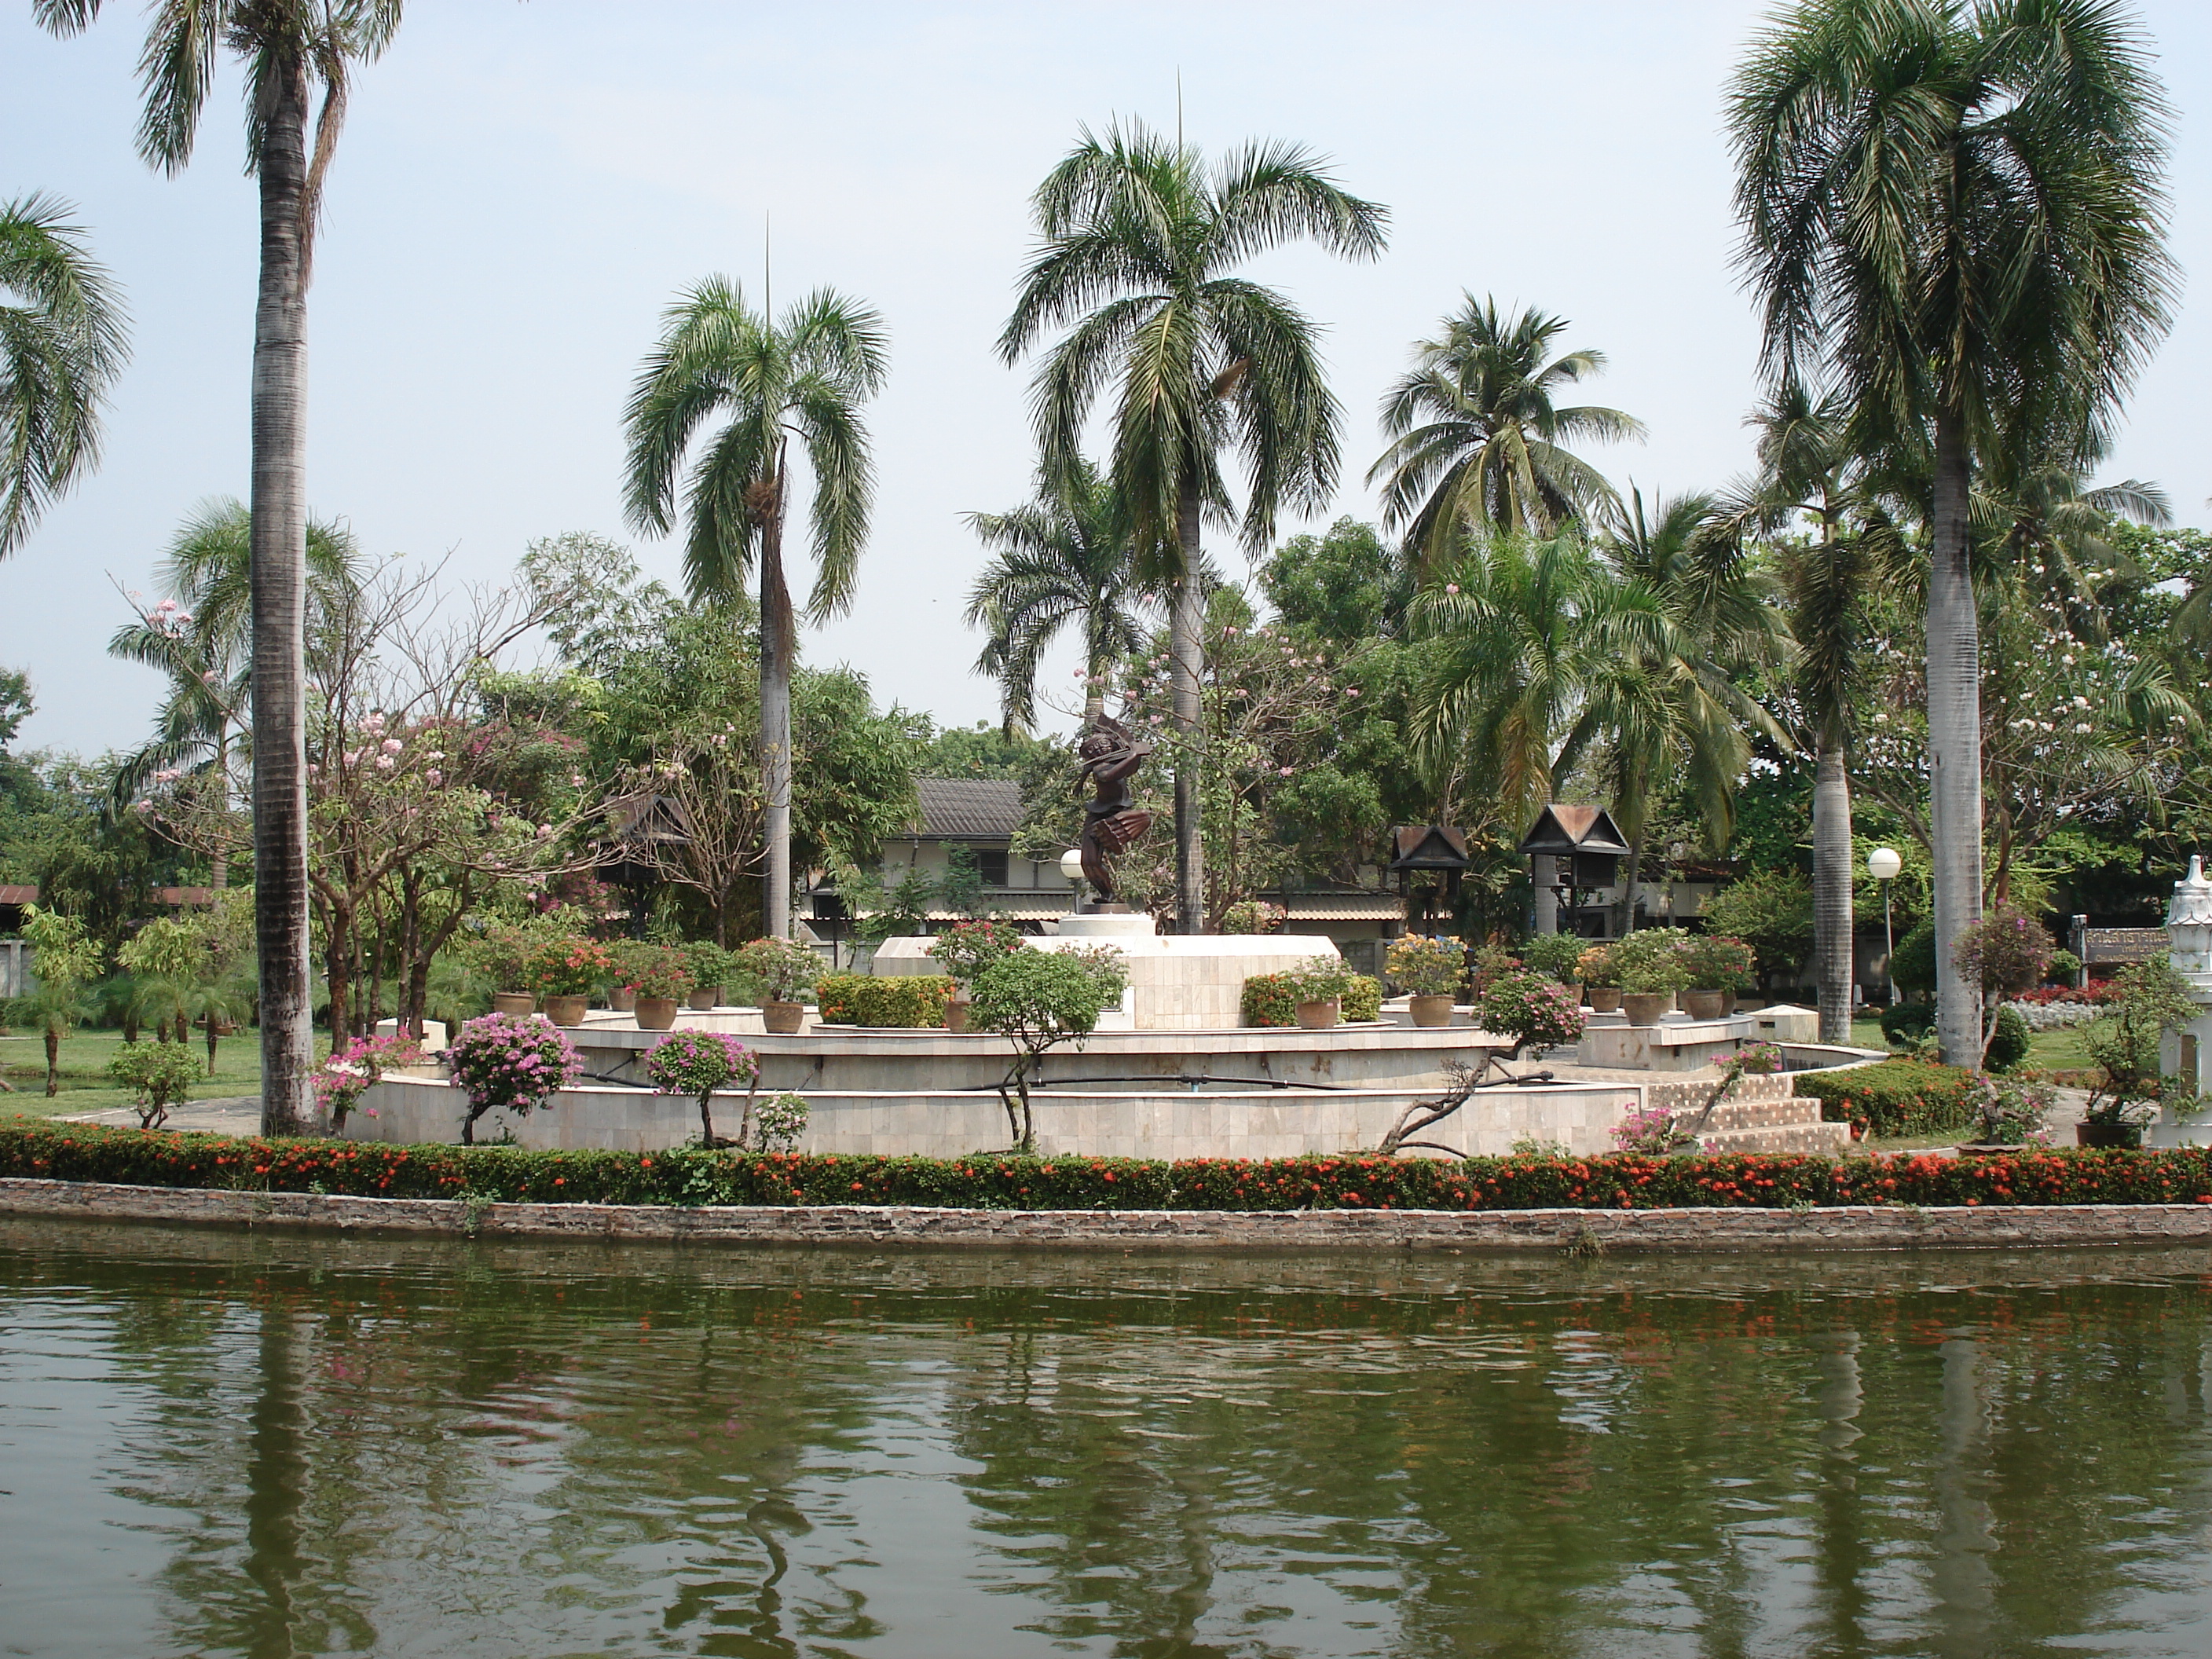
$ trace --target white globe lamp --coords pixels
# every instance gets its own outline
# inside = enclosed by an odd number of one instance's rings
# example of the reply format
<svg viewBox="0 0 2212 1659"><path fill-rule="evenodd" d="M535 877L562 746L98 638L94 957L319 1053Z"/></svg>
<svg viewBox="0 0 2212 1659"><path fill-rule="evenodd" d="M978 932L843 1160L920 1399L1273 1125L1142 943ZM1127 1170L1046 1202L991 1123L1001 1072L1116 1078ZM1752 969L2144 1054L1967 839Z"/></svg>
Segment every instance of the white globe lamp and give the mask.
<svg viewBox="0 0 2212 1659"><path fill-rule="evenodd" d="M1892 924L1890 882L1901 872L1902 858L1898 851L1887 846L1871 849L1868 856L1868 872L1882 884L1885 915L1886 972L1888 981L1888 1002L1894 1006L1898 996L1893 971L1894 941Z"/></svg>
<svg viewBox="0 0 2212 1659"><path fill-rule="evenodd" d="M1070 848L1062 854L1059 861L1060 871L1071 883L1079 882L1083 878L1082 854L1080 848Z"/></svg>
<svg viewBox="0 0 2212 1659"><path fill-rule="evenodd" d="M1869 872L1878 880L1887 882L1897 877L1901 872L1902 860L1900 854L1893 848L1883 847L1873 849L1868 855Z"/></svg>

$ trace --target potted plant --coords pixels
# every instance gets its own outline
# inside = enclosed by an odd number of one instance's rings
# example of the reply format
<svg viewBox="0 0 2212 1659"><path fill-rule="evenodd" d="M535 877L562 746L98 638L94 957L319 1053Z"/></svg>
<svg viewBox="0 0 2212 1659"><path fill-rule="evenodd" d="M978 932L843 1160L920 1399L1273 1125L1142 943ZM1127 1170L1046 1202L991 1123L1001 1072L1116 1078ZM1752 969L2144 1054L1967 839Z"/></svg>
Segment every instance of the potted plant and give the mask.
<svg viewBox="0 0 2212 1659"><path fill-rule="evenodd" d="M616 942L609 948L614 963L610 978L609 1006L615 1012L634 1014L638 996L637 973L641 964L661 948L641 940L627 939Z"/></svg>
<svg viewBox="0 0 2212 1659"><path fill-rule="evenodd" d="M795 940L762 937L750 942L735 954L737 971L759 991L765 1031L773 1034L792 1035L800 1030L805 1014L801 996L816 985L822 975L821 957L809 947Z"/></svg>
<svg viewBox="0 0 2212 1659"><path fill-rule="evenodd" d="M474 951L493 988L491 1001L493 1012L524 1016L535 1011L536 994L528 988L529 966L541 942L533 928L495 920L487 925Z"/></svg>
<svg viewBox="0 0 2212 1659"><path fill-rule="evenodd" d="M1515 1039L1510 1059L1517 1059L1527 1049L1544 1050L1578 1041L1585 1026L1579 1002L1565 987L1536 972L1524 970L1499 975L1486 988L1476 1010L1483 1030Z"/></svg>
<svg viewBox="0 0 2212 1659"><path fill-rule="evenodd" d="M710 1105L714 1093L744 1082L750 1091L758 1085L758 1056L732 1036L708 1031L687 1030L675 1033L656 1045L647 1055L647 1072L658 1094L690 1097L697 1101L702 1123L702 1147L708 1149L728 1144L714 1136ZM746 1123L742 1117L737 1145L743 1146L746 1133Z"/></svg>
<svg viewBox="0 0 2212 1659"><path fill-rule="evenodd" d="M1352 988L1355 975L1340 957L1316 957L1285 973L1297 1004L1297 1018L1302 1029L1325 1029L1338 1024L1342 998Z"/></svg>
<svg viewBox="0 0 2212 1659"><path fill-rule="evenodd" d="M523 969L526 983L539 1000L547 1017L556 1025L571 1028L583 1025L591 990L611 973L614 960L605 946L586 939L570 935L543 943L526 960Z"/></svg>
<svg viewBox="0 0 2212 1659"><path fill-rule="evenodd" d="M1410 936L1394 941L1387 952L1386 967L1389 977L1408 993L1411 1018L1417 1027L1449 1027L1453 1013L1455 992L1465 966L1465 946L1456 940Z"/></svg>
<svg viewBox="0 0 2212 1659"><path fill-rule="evenodd" d="M1723 1018L1731 1012L1735 993L1756 984L1755 954L1748 942L1729 935L1710 933L1693 936L1682 946L1682 961L1688 987L1685 993L1685 1009L1692 1019L1711 1020Z"/></svg>
<svg viewBox="0 0 2212 1659"><path fill-rule="evenodd" d="M628 970L635 989L635 1020L639 1030L665 1030L672 1028L679 1001L690 990L693 982L684 953L665 946L639 951Z"/></svg>
<svg viewBox="0 0 2212 1659"><path fill-rule="evenodd" d="M1620 1010L1622 994L1618 958L1611 945L1599 945L1582 948L1578 958L1578 971L1589 1008L1595 1012L1613 1013Z"/></svg>
<svg viewBox="0 0 2212 1659"><path fill-rule="evenodd" d="M2080 1146L2140 1146L2143 1128L2168 1091L2160 1071L2160 1045L2164 1028L2187 1028L2201 1012L2188 993L2188 986L2166 957L2157 957L2130 966L2115 977L2118 993L2105 1006L2105 1012L2082 1029L2082 1045L2104 1073L2075 1130Z"/></svg>
<svg viewBox="0 0 2212 1659"><path fill-rule="evenodd" d="M976 979L993 964L1026 948L1021 934L1009 924L983 920L955 922L933 941L927 950L956 981L956 994L945 1007L945 1029L954 1033L966 1030L969 1018L971 988Z"/></svg>
<svg viewBox="0 0 2212 1659"><path fill-rule="evenodd" d="M730 979L732 953L710 940L695 940L682 947L693 986L688 1005L693 1011L704 1012L727 1004L727 986Z"/></svg>
<svg viewBox="0 0 2212 1659"><path fill-rule="evenodd" d="M1681 929L1657 928L1634 931L1613 945L1623 992L1623 1005L1632 1026L1653 1026L1674 1007L1674 994L1687 983L1682 950L1688 935Z"/></svg>
<svg viewBox="0 0 2212 1659"><path fill-rule="evenodd" d="M1586 942L1576 934L1534 934L1522 942L1521 957L1524 968L1566 987L1580 1006L1584 982L1580 965L1586 949Z"/></svg>
<svg viewBox="0 0 2212 1659"><path fill-rule="evenodd" d="M581 1071L579 1055L564 1032L544 1021L526 1016L494 1014L465 1022L446 1052L452 1068L451 1085L465 1091L470 1105L462 1126L462 1145L474 1145L474 1123L488 1110L499 1107L520 1116L549 1105L556 1092L574 1082Z"/></svg>

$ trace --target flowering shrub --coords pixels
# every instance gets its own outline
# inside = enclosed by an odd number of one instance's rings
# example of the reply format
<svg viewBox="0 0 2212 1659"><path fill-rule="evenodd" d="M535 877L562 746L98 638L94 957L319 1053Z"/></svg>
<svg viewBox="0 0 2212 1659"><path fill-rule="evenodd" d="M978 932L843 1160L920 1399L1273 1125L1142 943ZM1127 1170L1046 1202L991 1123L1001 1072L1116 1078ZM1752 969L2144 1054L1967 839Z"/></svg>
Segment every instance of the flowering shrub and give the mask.
<svg viewBox="0 0 2212 1659"><path fill-rule="evenodd" d="M1588 947L1585 940L1571 933L1534 934L1520 942L1520 958L1524 968L1563 983L1582 983L1582 961Z"/></svg>
<svg viewBox="0 0 2212 1659"><path fill-rule="evenodd" d="M1500 975L1485 989L1477 1006L1478 1022L1486 1031L1515 1038L1512 1059L1532 1048L1541 1050L1575 1042L1582 1034L1585 1024L1579 1003L1565 987L1538 974L1524 970Z"/></svg>
<svg viewBox="0 0 2212 1659"><path fill-rule="evenodd" d="M1703 990L1748 990L1757 984L1754 948L1745 940L1725 934L1693 935L1680 947L1689 988Z"/></svg>
<svg viewBox="0 0 2212 1659"><path fill-rule="evenodd" d="M1887 1137L1971 1133L1978 1121L1980 1097L1975 1073L1902 1057L1867 1066L1799 1074L1795 1091L1801 1097L1821 1099L1826 1120L1850 1123L1856 1137L1870 1133Z"/></svg>
<svg viewBox="0 0 2212 1659"><path fill-rule="evenodd" d="M837 974L823 975L817 992L818 1013L823 1024L903 1029L931 1029L943 1027L946 1004L952 997L956 982L950 975Z"/></svg>
<svg viewBox="0 0 2212 1659"><path fill-rule="evenodd" d="M1673 1111L1651 1106L1630 1112L1609 1132L1621 1152L1661 1156L1687 1144L1688 1137L1676 1127Z"/></svg>
<svg viewBox="0 0 2212 1659"><path fill-rule="evenodd" d="M685 952L668 947L641 946L624 951L619 976L626 988L643 998L679 1000L689 994L695 982Z"/></svg>
<svg viewBox="0 0 2212 1659"><path fill-rule="evenodd" d="M1987 993L2021 992L2040 985L2045 977L2055 947L2041 922L2022 910L2002 905L1968 927L1953 950L1954 964L1965 977Z"/></svg>
<svg viewBox="0 0 2212 1659"><path fill-rule="evenodd" d="M547 942L526 957L521 969L521 988L541 996L585 996L612 976L615 969L614 957L605 946L588 939L574 937Z"/></svg>
<svg viewBox="0 0 2212 1659"><path fill-rule="evenodd" d="M1009 924L983 920L957 921L933 939L927 950L961 986L969 985L990 965L1025 947L1021 933Z"/></svg>
<svg viewBox="0 0 2212 1659"><path fill-rule="evenodd" d="M1786 1070L1786 1059L1778 1044L1761 1042L1739 1046L1735 1057L1743 1075L1771 1075Z"/></svg>
<svg viewBox="0 0 2212 1659"><path fill-rule="evenodd" d="M125 1043L109 1060L107 1069L112 1079L134 1090L141 1129L155 1128L166 1121L168 1106L188 1098L191 1086L204 1076L199 1062L187 1043L179 1042Z"/></svg>
<svg viewBox="0 0 2212 1659"><path fill-rule="evenodd" d="M762 1103L754 1119L757 1132L759 1150L764 1152L787 1152L804 1131L810 1116L808 1104L802 1096L791 1092L781 1092Z"/></svg>
<svg viewBox="0 0 2212 1659"><path fill-rule="evenodd" d="M726 988L735 976L735 954L711 940L698 939L688 943L678 948L695 989Z"/></svg>
<svg viewBox="0 0 2212 1659"><path fill-rule="evenodd" d="M574 1048L562 1030L537 1017L491 1014L465 1023L447 1049L452 1085L463 1091L471 1103L461 1132L464 1145L473 1145L473 1123L487 1111L498 1107L520 1115L546 1106L558 1091L575 1082L581 1067Z"/></svg>
<svg viewBox="0 0 2212 1659"><path fill-rule="evenodd" d="M1621 987L1629 993L1659 993L1688 988L1690 982L1685 949L1690 937L1684 929L1669 928L1641 928L1613 943L1611 949Z"/></svg>
<svg viewBox="0 0 2212 1659"><path fill-rule="evenodd" d="M1357 976L1341 957L1332 954L1326 957L1316 956L1285 972L1283 977L1289 981L1292 996L1297 1002L1337 1002L1340 1005Z"/></svg>
<svg viewBox="0 0 2212 1659"><path fill-rule="evenodd" d="M313 1076L313 1087L319 1112L327 1118L333 1133L343 1133L345 1120L368 1088L380 1080L386 1069L422 1066L427 1060L420 1043L410 1035L354 1037L343 1049L326 1059Z"/></svg>
<svg viewBox="0 0 2212 1659"><path fill-rule="evenodd" d="M737 975L746 982L766 1001L793 1002L817 986L823 975L823 959L807 945L793 939L764 937L750 941L734 954L732 964Z"/></svg>
<svg viewBox="0 0 2212 1659"><path fill-rule="evenodd" d="M2046 1115L2056 1102L2056 1090L2048 1084L1995 1079L1984 1079L1978 1138L1984 1145L2049 1145L2050 1134L2045 1126Z"/></svg>
<svg viewBox="0 0 2212 1659"><path fill-rule="evenodd" d="M731 1035L689 1030L672 1033L647 1053L647 1073L659 1094L689 1096L697 1100L702 1121L702 1146L711 1147L717 1144L711 1117L711 1096L717 1091L757 1081L758 1056Z"/></svg>
<svg viewBox="0 0 2212 1659"><path fill-rule="evenodd" d="M1439 995L1450 994L1458 987L1466 961L1465 946L1456 940L1408 936L1392 942L1386 956L1388 976L1412 995Z"/></svg>
<svg viewBox="0 0 2212 1659"><path fill-rule="evenodd" d="M20 1119L0 1127L0 1176L191 1188L246 1188L402 1198L484 1197L507 1201L698 1205L941 1205L983 1208L1274 1212L1316 1208L1478 1211L1536 1209L1783 1208L1809 1205L1959 1206L2212 1202L2212 1150L2026 1150L1978 1158L1727 1154L1664 1158L1630 1153L1577 1158L1537 1152L1458 1161L1354 1155L1259 1160L1222 1158L1169 1160L987 1155L951 1158L748 1153L695 1149L635 1152L223 1138Z"/></svg>
<svg viewBox="0 0 2212 1659"><path fill-rule="evenodd" d="M1224 934L1250 935L1267 934L1279 932L1287 921L1287 912L1283 907L1262 901L1242 900L1229 905L1222 916L1221 929Z"/></svg>
<svg viewBox="0 0 2212 1659"><path fill-rule="evenodd" d="M1619 957L1610 945L1596 945L1583 949L1578 958L1578 970L1581 981L1585 986L1609 988L1620 987L1621 967Z"/></svg>

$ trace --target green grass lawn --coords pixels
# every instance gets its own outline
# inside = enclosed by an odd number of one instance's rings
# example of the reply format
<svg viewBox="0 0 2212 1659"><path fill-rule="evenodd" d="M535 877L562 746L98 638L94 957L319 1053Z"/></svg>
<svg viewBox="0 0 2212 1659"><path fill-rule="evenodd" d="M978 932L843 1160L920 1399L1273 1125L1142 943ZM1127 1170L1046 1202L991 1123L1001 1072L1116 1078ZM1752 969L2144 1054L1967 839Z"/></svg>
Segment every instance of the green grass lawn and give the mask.
<svg viewBox="0 0 2212 1659"><path fill-rule="evenodd" d="M59 1094L50 1099L45 1096L45 1054L42 1036L16 1030L0 1039L0 1072L15 1092L0 1094L0 1115L70 1116L132 1104L131 1091L115 1085L106 1075L106 1062L123 1043L118 1032L77 1030L62 1043L59 1058ZM216 1075L194 1086L192 1098L200 1099L257 1094L259 1087L259 1053L255 1032L243 1030L219 1042ZM191 1046L204 1060L204 1039L196 1033Z"/></svg>

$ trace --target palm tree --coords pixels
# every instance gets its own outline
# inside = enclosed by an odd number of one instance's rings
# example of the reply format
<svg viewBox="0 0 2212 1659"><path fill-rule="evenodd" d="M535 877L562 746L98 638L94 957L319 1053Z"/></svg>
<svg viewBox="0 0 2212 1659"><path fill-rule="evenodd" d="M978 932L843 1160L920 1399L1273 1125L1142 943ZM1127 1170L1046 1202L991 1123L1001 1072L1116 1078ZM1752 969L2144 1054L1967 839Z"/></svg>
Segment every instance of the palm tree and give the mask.
<svg viewBox="0 0 2212 1659"><path fill-rule="evenodd" d="M873 471L860 408L884 382L886 343L878 313L824 288L786 311L780 321L750 308L738 286L716 276L701 283L666 312L661 339L639 374L628 406L628 517L639 529L665 533L673 527L679 486L690 500L684 571L692 598L708 601L735 597L757 559L760 586L762 745L765 805L764 928L772 937L788 937L791 927L791 683L796 650L795 614L783 567L782 533L792 488L788 447L794 435L805 447L813 481L810 512L817 568L807 616L818 622L848 607L873 498ZM685 456L702 425L720 410L729 418L679 482Z"/></svg>
<svg viewBox="0 0 2212 1659"><path fill-rule="evenodd" d="M1812 0L1765 33L1731 84L1729 114L1745 264L1763 301L1765 365L1778 384L1830 380L1850 408L1855 448L1931 453L1933 477L1927 609L1929 744L1941 1042L1948 1057L1971 1057L1981 1036L1979 995L1953 963L1954 944L1980 912L1982 846L1978 646L1969 516L1975 466L2004 444L2008 428L2065 432L2085 453L2106 429L2116 404L2166 327L2173 269L2164 246L2164 99L2148 68L2148 46L2107 0Z"/></svg>
<svg viewBox="0 0 2212 1659"><path fill-rule="evenodd" d="M0 204L0 295L20 295L21 304L0 303L0 557L21 544L46 507L97 463L100 407L127 356L123 307L104 270L93 261L69 206L53 198L33 195Z"/></svg>
<svg viewBox="0 0 2212 1659"><path fill-rule="evenodd" d="M314 1114L305 739L307 291L320 196L346 106L353 65L381 55L399 22L404 0L167 0L152 9L140 62L143 104L137 146L146 161L173 176L188 164L222 49L240 59L249 98L249 169L259 184L260 268L255 319L252 404L252 794L264 1133L300 1133ZM97 18L101 0L35 0L40 21L60 36L78 33Z"/></svg>
<svg viewBox="0 0 2212 1659"><path fill-rule="evenodd" d="M1106 675L1114 664L1142 649L1146 630L1139 612L1152 599L1141 582L1133 550L1129 516L1119 492L1086 461L1058 487L1045 480L1036 501L1003 514L970 514L967 522L996 556L972 586L965 621L988 631L975 671L1000 681L1004 726L1010 736L1034 721L1036 679L1042 658L1065 626L1078 625L1083 634L1086 723L1103 711Z"/></svg>
<svg viewBox="0 0 2212 1659"><path fill-rule="evenodd" d="M1067 327L1035 376L1033 405L1044 471L1055 481L1076 476L1086 420L1110 380L1117 380L1110 475L1130 516L1143 580L1170 592L1171 710L1182 744L1175 775L1178 921L1184 933L1200 932L1206 918L1196 737L1203 596L1201 526L1234 524L1221 452L1233 447L1248 472L1242 539L1255 552L1268 544L1283 504L1319 508L1330 497L1338 464L1339 408L1325 384L1314 326L1280 293L1231 273L1245 259L1293 240L1310 240L1345 258L1373 258L1383 246L1387 210L1340 190L1316 158L1296 145L1251 143L1207 169L1196 149L1134 124L1097 138L1087 131L1032 198L1042 240L998 348L1012 365L1048 330Z"/></svg>
<svg viewBox="0 0 2212 1659"><path fill-rule="evenodd" d="M1546 360L1568 321L1528 308L1509 321L1491 298L1478 301L1468 293L1460 311L1443 319L1439 337L1416 344L1413 368L1383 398L1381 423L1391 443L1367 474L1370 484L1382 479L1384 522L1405 532L1405 543L1419 565L1431 569L1448 559L1463 532L1474 526L1547 535L1570 517L1598 523L1618 515L1619 497L1608 481L1564 445L1642 438L1643 424L1618 410L1596 406L1558 407L1553 400L1559 390L1602 371L1603 354L1584 349Z"/></svg>
<svg viewBox="0 0 2212 1659"><path fill-rule="evenodd" d="M118 811L137 799L157 770L203 770L228 799L234 728L250 742L252 696L251 514L234 496L203 501L184 520L155 574L161 602L111 637L109 655L159 669L171 679L170 690L156 710L154 736L118 764L111 787ZM309 617L325 616L359 588L363 569L357 542L343 524L310 518L307 531Z"/></svg>

